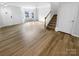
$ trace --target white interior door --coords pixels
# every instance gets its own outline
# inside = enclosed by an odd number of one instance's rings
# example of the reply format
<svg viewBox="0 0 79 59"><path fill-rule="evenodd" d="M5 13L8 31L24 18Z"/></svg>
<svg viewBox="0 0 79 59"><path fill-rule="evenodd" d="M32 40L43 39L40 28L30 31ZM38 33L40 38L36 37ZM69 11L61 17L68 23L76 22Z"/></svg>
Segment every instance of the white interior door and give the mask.
<svg viewBox="0 0 79 59"><path fill-rule="evenodd" d="M79 10L77 13L77 17L75 18L77 18L74 22L72 30L72 35L79 37Z"/></svg>
<svg viewBox="0 0 79 59"><path fill-rule="evenodd" d="M57 23L57 28L56 26L57 30L56 28L57 31L62 31L67 33L71 33L72 28L73 24L73 20L74 21L76 16L76 12L75 12L77 8L76 9L76 5L72 4L64 4L63 7L62 5L60 9L59 9Z"/></svg>
<svg viewBox="0 0 79 59"><path fill-rule="evenodd" d="M3 20L4 26L11 25L12 23L10 10L7 8L2 8L1 11L2 18Z"/></svg>
<svg viewBox="0 0 79 59"><path fill-rule="evenodd" d="M74 26L72 30L72 35L77 36L79 37L79 18L76 22L75 20Z"/></svg>

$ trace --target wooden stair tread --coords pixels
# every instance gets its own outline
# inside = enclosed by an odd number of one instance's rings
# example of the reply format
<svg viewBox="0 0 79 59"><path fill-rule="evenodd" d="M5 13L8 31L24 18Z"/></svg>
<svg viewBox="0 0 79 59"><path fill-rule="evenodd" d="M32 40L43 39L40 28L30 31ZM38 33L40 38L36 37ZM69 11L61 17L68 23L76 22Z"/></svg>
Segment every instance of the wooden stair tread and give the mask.
<svg viewBox="0 0 79 59"><path fill-rule="evenodd" d="M49 23L47 27L47 29L51 29L49 30L55 29L57 17L57 15L54 15Z"/></svg>

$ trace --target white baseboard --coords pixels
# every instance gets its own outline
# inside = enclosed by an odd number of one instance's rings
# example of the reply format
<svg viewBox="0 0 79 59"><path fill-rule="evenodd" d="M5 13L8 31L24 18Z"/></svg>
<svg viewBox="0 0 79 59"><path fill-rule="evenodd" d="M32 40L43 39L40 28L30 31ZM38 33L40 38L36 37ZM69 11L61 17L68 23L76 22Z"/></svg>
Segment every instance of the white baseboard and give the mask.
<svg viewBox="0 0 79 59"><path fill-rule="evenodd" d="M79 37L79 35L69 33L59 29L60 28L56 27L55 30L57 33L59 31L64 32L76 37Z"/></svg>
<svg viewBox="0 0 79 59"><path fill-rule="evenodd" d="M72 36L79 37L79 35L73 34L71 34Z"/></svg>

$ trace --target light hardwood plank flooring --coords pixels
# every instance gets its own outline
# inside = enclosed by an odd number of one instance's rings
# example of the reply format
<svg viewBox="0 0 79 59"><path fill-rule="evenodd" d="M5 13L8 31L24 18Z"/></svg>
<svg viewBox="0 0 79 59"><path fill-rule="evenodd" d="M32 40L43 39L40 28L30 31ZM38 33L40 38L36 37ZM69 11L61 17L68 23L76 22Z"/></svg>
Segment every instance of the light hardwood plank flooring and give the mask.
<svg viewBox="0 0 79 59"><path fill-rule="evenodd" d="M54 56L60 55L58 56L68 55L66 56L75 55L79 55L79 38L71 36L71 35L61 32L56 32L53 30L48 30L44 29L43 24L40 22L28 22L30 23L26 23L24 24L18 25L7 27L1 28L0 31L0 55L3 56L26 56L28 55L33 56L31 55L35 56L38 55L45 56L49 56L56 55Z"/></svg>

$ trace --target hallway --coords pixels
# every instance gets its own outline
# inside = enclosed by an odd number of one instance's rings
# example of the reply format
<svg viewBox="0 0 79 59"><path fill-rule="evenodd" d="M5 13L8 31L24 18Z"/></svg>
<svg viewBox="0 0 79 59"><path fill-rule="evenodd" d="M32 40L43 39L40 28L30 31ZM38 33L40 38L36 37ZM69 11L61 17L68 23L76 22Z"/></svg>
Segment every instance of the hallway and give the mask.
<svg viewBox="0 0 79 59"><path fill-rule="evenodd" d="M40 22L30 22L28 23L17 25L12 26L8 27L5 27L0 29L0 55L10 55L8 56L12 55L15 56L13 55L17 56L16 55L22 56L20 55L25 55L25 56L29 55L33 56L31 55L46 55L44 56L48 55L50 56L51 55L79 55L79 44L76 43L79 43L79 38L75 37L72 36L61 32L56 32L52 30L45 30L42 23Z"/></svg>

